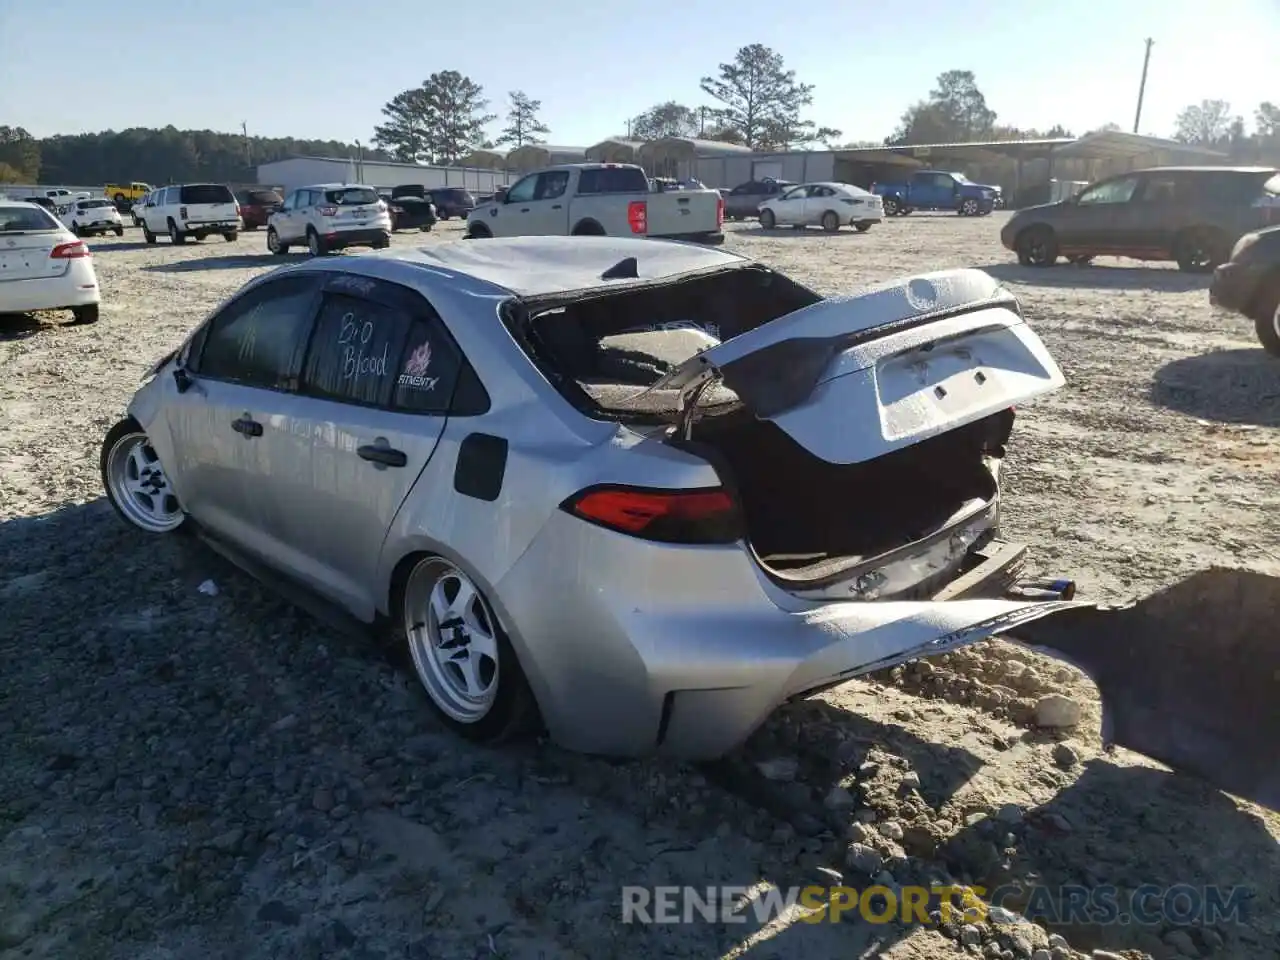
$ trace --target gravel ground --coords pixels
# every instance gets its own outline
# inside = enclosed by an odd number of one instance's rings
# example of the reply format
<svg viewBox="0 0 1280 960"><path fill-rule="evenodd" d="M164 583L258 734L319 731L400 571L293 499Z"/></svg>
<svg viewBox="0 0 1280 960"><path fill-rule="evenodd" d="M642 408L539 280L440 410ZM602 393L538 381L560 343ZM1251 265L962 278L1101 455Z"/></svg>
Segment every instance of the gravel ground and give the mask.
<svg viewBox="0 0 1280 960"><path fill-rule="evenodd" d="M531 742L497 751L467 746L435 727L415 687L368 644L316 624L198 546L155 542L129 532L104 503L98 473L99 445L150 362L249 277L276 265L258 231L235 243L146 247L135 231L92 243L105 301L99 325L80 328L50 317L0 317L0 649L5 680L0 697L0 956L62 958L501 958L975 956L1056 960L1092 951L1139 951L1129 956L1280 957L1280 816L1236 802L1129 754L1099 755L1096 691L1079 674L1000 640L844 687L782 710L736 756L699 769L656 761L608 763ZM921 215L838 236L732 226L729 244L831 294L915 271L980 266L1009 283L1066 373L1068 387L1020 410L1007 475L1008 533L1036 544L1043 572L1075 576L1084 594L1108 600L1148 591L1216 562L1277 572L1280 369L1257 349L1248 323L1210 310L1203 279L1109 258L1092 268L1019 269L997 244L1001 214L981 219ZM957 880L985 884L1244 885L1254 890L1243 921L1103 925L1081 922L916 926L859 922L642 925L620 923L621 885L827 884L836 870L851 884ZM1040 697L1061 693L1082 706L1080 726L1052 734L1029 728ZM429 236L398 235L397 246L459 237L455 221Z"/></svg>

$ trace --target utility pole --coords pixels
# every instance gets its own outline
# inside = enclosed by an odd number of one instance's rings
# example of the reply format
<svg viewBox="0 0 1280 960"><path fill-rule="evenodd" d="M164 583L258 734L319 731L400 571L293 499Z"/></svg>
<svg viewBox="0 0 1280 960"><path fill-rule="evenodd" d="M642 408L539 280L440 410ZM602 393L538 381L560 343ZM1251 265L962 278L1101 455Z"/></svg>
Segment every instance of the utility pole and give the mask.
<svg viewBox="0 0 1280 960"><path fill-rule="evenodd" d="M247 121L242 121L242 131L243 135L246 161L246 167L252 168L251 146L247 130Z"/></svg>
<svg viewBox="0 0 1280 960"><path fill-rule="evenodd" d="M1148 38L1144 41L1146 47L1135 116L1133 130L1134 135L1139 134L1139 127L1145 92L1152 46L1154 42L1153 38Z"/></svg>
<svg viewBox="0 0 1280 960"><path fill-rule="evenodd" d="M699 136L702 137L705 133L707 108L704 106L699 108L700 114L700 123Z"/></svg>

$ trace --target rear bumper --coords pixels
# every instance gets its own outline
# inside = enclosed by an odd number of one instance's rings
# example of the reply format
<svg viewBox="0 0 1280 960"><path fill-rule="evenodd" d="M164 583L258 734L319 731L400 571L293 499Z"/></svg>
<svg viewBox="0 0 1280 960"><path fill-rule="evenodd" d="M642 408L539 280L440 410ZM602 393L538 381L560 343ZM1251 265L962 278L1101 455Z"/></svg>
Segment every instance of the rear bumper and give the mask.
<svg viewBox="0 0 1280 960"><path fill-rule="evenodd" d="M1245 265L1229 262L1218 266L1215 270L1209 292L1210 304L1237 313L1246 314L1256 301L1257 295L1266 274L1265 268L1257 265Z"/></svg>
<svg viewBox="0 0 1280 960"><path fill-rule="evenodd" d="M229 232L240 228L240 219L232 220L197 222L188 222L184 224L183 229L184 233L193 234L209 234Z"/></svg>
<svg viewBox="0 0 1280 960"><path fill-rule="evenodd" d="M966 599L808 604L770 585L741 544L709 546L654 545L602 529L557 512L490 594L516 649L551 735L562 746L590 753L629 755L656 753L688 759L714 759L743 742L781 703L899 663L956 649L1071 604L978 598L1022 558L1021 547L994 560L961 594Z"/></svg>
<svg viewBox="0 0 1280 960"><path fill-rule="evenodd" d="M0 282L0 313L67 308L96 304L100 301L100 292L95 273L91 267L84 266L84 260L74 261L68 272L63 277Z"/></svg>
<svg viewBox="0 0 1280 960"><path fill-rule="evenodd" d="M338 249L355 246L371 246L375 244L390 240L391 232L389 228L375 228L344 230L331 232L324 235L325 242L333 249Z"/></svg>

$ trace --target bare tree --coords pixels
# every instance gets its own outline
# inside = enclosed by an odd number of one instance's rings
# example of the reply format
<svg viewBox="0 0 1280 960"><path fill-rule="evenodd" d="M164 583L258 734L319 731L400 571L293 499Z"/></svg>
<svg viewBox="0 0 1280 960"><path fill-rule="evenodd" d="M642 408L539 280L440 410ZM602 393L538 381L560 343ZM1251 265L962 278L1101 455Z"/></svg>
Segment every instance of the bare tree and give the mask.
<svg viewBox="0 0 1280 960"><path fill-rule="evenodd" d="M1235 119L1231 113L1229 102L1222 100L1204 100L1197 104L1192 104L1183 109L1177 116L1175 138L1185 143L1211 145L1222 142L1230 136Z"/></svg>

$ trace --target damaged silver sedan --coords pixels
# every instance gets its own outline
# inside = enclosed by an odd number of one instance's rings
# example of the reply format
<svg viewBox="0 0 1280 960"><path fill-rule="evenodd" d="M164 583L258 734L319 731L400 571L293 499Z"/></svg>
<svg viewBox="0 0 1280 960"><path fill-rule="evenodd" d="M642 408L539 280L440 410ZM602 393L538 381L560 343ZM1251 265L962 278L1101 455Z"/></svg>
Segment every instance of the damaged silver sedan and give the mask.
<svg viewBox="0 0 1280 960"><path fill-rule="evenodd" d="M754 261L700 246L626 239L525 237L307 262L253 280L158 364L102 447L103 484L120 514L142 530L163 535L190 528L259 577L365 624L389 623L441 719L476 740L499 740L540 722L562 746L596 753L715 757L741 743L780 703L889 666L1011 631L1098 673L1098 655L1074 642L1080 630L1037 635L1037 624L1099 612L1071 601L1071 581L1028 583L1020 578L1026 548L1001 538L999 470L1018 404L1061 386L1064 377L1010 295L984 273L964 270L914 277L854 297L827 299Z"/></svg>

